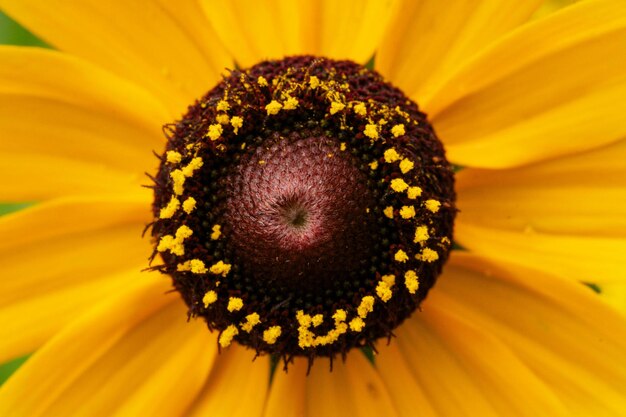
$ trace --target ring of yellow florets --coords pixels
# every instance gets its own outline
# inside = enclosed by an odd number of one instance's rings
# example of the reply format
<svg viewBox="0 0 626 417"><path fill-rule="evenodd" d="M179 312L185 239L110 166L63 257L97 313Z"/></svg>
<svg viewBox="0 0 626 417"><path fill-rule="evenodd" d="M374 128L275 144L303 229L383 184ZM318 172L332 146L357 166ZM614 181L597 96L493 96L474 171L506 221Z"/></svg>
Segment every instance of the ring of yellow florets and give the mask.
<svg viewBox="0 0 626 417"><path fill-rule="evenodd" d="M443 149L423 114L398 90L383 81L379 75L351 62L300 57L265 62L245 71L235 71L193 106L181 121L166 128L169 140L155 183L154 223L155 255L160 254L165 263L155 268L170 275L189 307L190 315L205 317L209 328L219 330L219 346L226 347L234 341L253 347L257 352L278 354L287 361L294 356L332 356L357 346L370 346L378 338L391 335L391 331L418 307L434 283L449 253L455 212L452 170L446 160ZM364 207L366 223L377 225L372 244L375 254L364 269L346 277L345 281L302 294L258 280L238 259L230 239L232 228L224 219L223 209L230 195L221 188L241 160L258 152L270 139L287 142L320 137L330 149L328 157L346 158L360 172L377 200L371 207ZM264 160L257 159L256 163L263 169Z"/></svg>

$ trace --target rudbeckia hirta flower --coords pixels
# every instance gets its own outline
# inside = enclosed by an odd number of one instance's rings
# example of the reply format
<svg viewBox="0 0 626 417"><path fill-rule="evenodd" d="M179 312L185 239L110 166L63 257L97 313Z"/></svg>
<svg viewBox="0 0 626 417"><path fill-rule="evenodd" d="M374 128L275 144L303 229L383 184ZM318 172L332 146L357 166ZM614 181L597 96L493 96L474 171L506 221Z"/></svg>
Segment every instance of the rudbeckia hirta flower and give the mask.
<svg viewBox="0 0 626 417"><path fill-rule="evenodd" d="M0 1L1 8L58 50L0 47L0 188L3 202L36 202L27 209L0 218L0 361L34 353L0 390L0 415L301 416L622 415L626 401L626 320L583 283L616 285L624 281L626 145L622 103L626 97L626 6L619 0L590 0L538 17L539 2L342 1L66 2Z"/></svg>

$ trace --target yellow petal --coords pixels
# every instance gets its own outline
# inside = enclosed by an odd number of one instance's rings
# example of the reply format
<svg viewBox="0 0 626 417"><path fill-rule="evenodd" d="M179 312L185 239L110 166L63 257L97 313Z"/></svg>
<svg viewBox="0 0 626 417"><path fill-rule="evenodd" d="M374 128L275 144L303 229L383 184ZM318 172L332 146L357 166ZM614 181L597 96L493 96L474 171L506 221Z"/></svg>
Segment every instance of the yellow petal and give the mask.
<svg viewBox="0 0 626 417"><path fill-rule="evenodd" d="M616 282L614 283L609 283L603 284L600 288L600 292L603 300L610 304L618 311L625 315L626 315L626 282Z"/></svg>
<svg viewBox="0 0 626 417"><path fill-rule="evenodd" d="M94 189L111 189L115 186L131 185L136 186L144 179L144 172L153 168L157 162L151 153L153 149L160 150L164 141L161 126L167 119L167 113L150 94L128 82L79 59L53 51L3 46L0 50L0 60L4 63L0 69L0 129L3 133L0 142L0 153L5 161L1 166L5 199L27 196L36 198L51 194L58 195L60 191L51 186L63 179L71 180L72 169L84 168L82 175L102 180L94 183ZM69 175L64 175L62 169L54 178L50 175L56 169L44 166L47 158L51 164L61 165L67 159ZM30 178L34 185L33 189L19 179L23 177ZM61 188L67 188L83 180L78 178ZM17 193L11 188L29 188L22 193Z"/></svg>
<svg viewBox="0 0 626 417"><path fill-rule="evenodd" d="M169 416L182 414L200 391L216 354L215 341L201 322L187 322L186 308L176 293L164 294L171 286L166 278L138 285L129 281L126 291L103 302L62 331L43 348L32 356L0 390L0 415L33 417L42 416L140 416Z"/></svg>
<svg viewBox="0 0 626 417"><path fill-rule="evenodd" d="M456 238L462 246L489 258L521 264L579 281L596 282L623 281L626 276L626 264L623 259L626 247L626 140L596 150L523 167L504 170L465 169L458 174L458 206L460 210L455 229Z"/></svg>
<svg viewBox="0 0 626 417"><path fill-rule="evenodd" d="M134 191L141 192L141 184L149 184L150 180L129 172L91 163L64 157L17 152L1 152L0 157L0 192L3 202L38 201L71 195L86 195L108 193L117 193L126 194Z"/></svg>
<svg viewBox="0 0 626 417"><path fill-rule="evenodd" d="M147 266L147 258L151 252L149 239L140 239L146 221L147 201L133 197L98 198L92 197L51 201L0 218L0 276L4 277L0 282L0 337L3 341L0 350L0 361L28 353L34 350L69 321L98 301L116 291L126 283L145 278L139 271Z"/></svg>
<svg viewBox="0 0 626 417"><path fill-rule="evenodd" d="M498 1L478 0L472 2L428 0L423 1L403 0L397 7L376 57L376 69L422 105L443 80L462 63L512 29L528 20L541 1L533 0Z"/></svg>
<svg viewBox="0 0 626 417"><path fill-rule="evenodd" d="M391 2L378 0L346 0L342 1L328 0L255 0L217 1L206 0L202 2L208 18L223 42L235 58L238 64L243 67L251 66L261 60L271 58L281 58L288 55L309 54L337 58L349 59L364 63L371 58L386 27L391 10Z"/></svg>
<svg viewBox="0 0 626 417"><path fill-rule="evenodd" d="M231 61L225 53L195 2L176 3L165 1L111 3L92 0L72 0L55 4L39 0L27 0L16 2L9 0L0 0L0 6L5 12L32 31L57 48L87 59L151 91L171 112L172 119L179 116L193 100L208 91L219 79L219 75L225 67L232 67Z"/></svg>
<svg viewBox="0 0 626 417"><path fill-rule="evenodd" d="M585 286L536 271L503 264L494 264L469 254L455 253L424 307L424 311L433 305L469 322L500 340L538 377L555 393L571 414L577 416L622 417L626 398L626 339L626 319L605 305L599 296ZM520 383L516 395L526 395L528 391L526 384ZM477 348L473 339L466 345L469 350ZM539 412L534 415L553 415Z"/></svg>
<svg viewBox="0 0 626 417"><path fill-rule="evenodd" d="M482 329L477 325L449 312L439 298L433 303L429 298L424 310L396 331L397 339L392 342L398 347L382 347L377 360L377 365L386 383L391 384L398 369L403 366L407 368L398 372L410 375L406 378L409 384L418 385L436 412L435 416L528 416L547 415L554 416L565 415L562 406L551 391L498 339ZM393 394L410 399L412 393L409 385ZM405 416L416 415L409 412Z"/></svg>
<svg viewBox="0 0 626 417"><path fill-rule="evenodd" d="M195 404L186 412L185 417L261 417L263 409L268 392L270 369L269 361L267 356L254 358L254 352L234 344L216 358L215 364L202 390L199 394Z"/></svg>
<svg viewBox="0 0 626 417"><path fill-rule="evenodd" d="M449 158L462 165L488 167L508 167L590 149L621 139L626 135L622 104L626 99L626 69L622 57L626 55L626 9L622 0L595 0L576 4L526 26L507 37L469 63L450 79L433 100L425 105L440 138L445 142Z"/></svg>
<svg viewBox="0 0 626 417"><path fill-rule="evenodd" d="M308 416L313 417L322 416L327 417L344 416L367 417L394 416L398 415L387 391L383 383L373 367L360 351L352 351L344 364L341 359L334 360L331 373L328 360L317 358L312 368L310 375L306 376L307 360L299 357L289 367L287 374L279 367L275 373L265 414L266 417L280 416L285 417Z"/></svg>

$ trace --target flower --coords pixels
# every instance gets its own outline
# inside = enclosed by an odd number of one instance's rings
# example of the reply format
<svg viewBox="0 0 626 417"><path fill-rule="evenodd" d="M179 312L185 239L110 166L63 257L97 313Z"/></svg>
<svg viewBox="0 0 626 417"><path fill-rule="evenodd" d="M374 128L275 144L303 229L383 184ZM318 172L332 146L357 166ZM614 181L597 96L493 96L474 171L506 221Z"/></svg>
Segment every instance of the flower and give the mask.
<svg viewBox="0 0 626 417"><path fill-rule="evenodd" d="M0 415L324 415L620 415L626 399L626 324L623 318L580 282L623 284L625 272L624 205L626 134L621 105L626 95L626 71L621 60L626 50L626 9L620 0L587 1L531 21L539 1L444 5L440 2L305 2L203 3L144 2L140 3L68 2L53 5L35 0L0 3L7 12L63 52L11 47L0 47L0 151L1 194L4 201L39 201L31 208L0 218L0 323L0 360L37 351L0 390ZM287 373L276 371L270 385L268 357L256 357L235 344L218 354L217 338L198 321L186 322L186 308L159 273L140 273L151 250L149 239L140 240L141 229L150 219L151 192L139 189L143 172L156 170L150 151L164 148L161 126L179 118L186 107L215 84L223 67L250 67L262 58L306 53L366 62L376 50L375 68L419 103L445 145L449 160L465 167L457 176L458 212L454 237L465 250L455 251L421 309L396 330L391 344L379 343L373 365L357 350L333 364L332 374L321 359L306 378L307 361L296 360Z"/></svg>

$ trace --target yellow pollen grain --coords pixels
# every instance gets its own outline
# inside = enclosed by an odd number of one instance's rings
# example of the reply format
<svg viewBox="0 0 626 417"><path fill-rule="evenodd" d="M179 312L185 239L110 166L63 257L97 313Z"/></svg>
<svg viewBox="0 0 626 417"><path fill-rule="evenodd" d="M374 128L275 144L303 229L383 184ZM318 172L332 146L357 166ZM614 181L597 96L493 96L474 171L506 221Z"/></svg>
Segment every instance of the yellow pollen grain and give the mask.
<svg viewBox="0 0 626 417"><path fill-rule="evenodd" d="M414 163L410 160L408 158L404 158L400 163L399 166L402 173L405 174L410 171L414 168Z"/></svg>
<svg viewBox="0 0 626 417"><path fill-rule="evenodd" d="M403 124L397 124L391 129L391 133L395 136L393 137L398 137L404 135L405 133L405 128Z"/></svg>
<svg viewBox="0 0 626 417"><path fill-rule="evenodd" d="M369 165L371 170L376 170L378 167L378 161L372 161Z"/></svg>
<svg viewBox="0 0 626 417"><path fill-rule="evenodd" d="M220 238L221 234L221 226L217 224L212 227L212 232L210 238L213 240L217 240Z"/></svg>
<svg viewBox="0 0 626 417"><path fill-rule="evenodd" d="M415 243L421 243L426 241L430 238L429 237L428 227L423 225L421 226L416 227L415 234L413 241Z"/></svg>
<svg viewBox="0 0 626 417"><path fill-rule="evenodd" d="M400 250L398 250L394 256L395 261L403 263L405 263L409 258L405 251L404 252L401 248Z"/></svg>
<svg viewBox="0 0 626 417"><path fill-rule="evenodd" d="M362 318L358 317L357 317L353 319L349 322L350 331L351 330L355 332L360 332L365 327L365 323Z"/></svg>
<svg viewBox="0 0 626 417"><path fill-rule="evenodd" d="M424 206L430 211L434 213L436 213L439 211L441 204L439 201L431 199L425 201Z"/></svg>
<svg viewBox="0 0 626 417"><path fill-rule="evenodd" d="M376 292L379 298L384 302L385 302L389 301L392 297L392 292L390 287L386 282L382 281L378 283L376 288Z"/></svg>
<svg viewBox="0 0 626 417"><path fill-rule="evenodd" d="M376 124L371 124L371 123L367 125L366 125L365 129L363 133L368 137L372 139L378 139L379 137L378 128Z"/></svg>
<svg viewBox="0 0 626 417"><path fill-rule="evenodd" d="M384 214L387 218L392 219L393 219L393 211L394 211L392 206L387 206L383 211Z"/></svg>
<svg viewBox="0 0 626 417"><path fill-rule="evenodd" d="M338 102L332 102L331 104L330 111L329 111L331 115L333 115L340 111L341 111L346 107L344 103Z"/></svg>
<svg viewBox="0 0 626 417"><path fill-rule="evenodd" d="M346 149L346 143L343 143L343 141L340 145L340 151L345 151Z"/></svg>
<svg viewBox="0 0 626 417"><path fill-rule="evenodd" d="M214 141L220 138L223 131L222 125L218 123L219 124L214 124L210 125L208 130L207 135L212 141Z"/></svg>
<svg viewBox="0 0 626 417"><path fill-rule="evenodd" d="M203 303L206 309L210 305L217 301L217 293L212 290L208 290L210 291L206 292L203 298Z"/></svg>
<svg viewBox="0 0 626 417"><path fill-rule="evenodd" d="M178 265L177 268L178 271L190 271L196 274L203 274L208 271L205 266L204 262L198 259L193 259Z"/></svg>
<svg viewBox="0 0 626 417"><path fill-rule="evenodd" d="M266 163L266 161L264 160L259 160L258 163L260 165L265 165Z"/></svg>
<svg viewBox="0 0 626 417"><path fill-rule="evenodd" d="M337 309L339 310L336 310L332 317L336 324L345 321L347 317L347 315L346 311L342 309Z"/></svg>
<svg viewBox="0 0 626 417"><path fill-rule="evenodd" d="M364 103L357 103L353 108L354 111L357 115L364 116L368 113L367 112L366 107Z"/></svg>
<svg viewBox="0 0 626 417"><path fill-rule="evenodd" d="M401 159L401 157L398 153L395 148L388 148L384 153L384 158L385 162L389 163L393 163Z"/></svg>
<svg viewBox="0 0 626 417"><path fill-rule="evenodd" d="M169 235L166 235L161 238L157 247L157 251L162 252L163 252L170 249L173 245L175 240L173 236Z"/></svg>
<svg viewBox="0 0 626 417"><path fill-rule="evenodd" d="M272 100L270 103L265 106L266 112L267 110L267 115L274 115L278 114L282 107L282 104L275 100Z"/></svg>
<svg viewBox="0 0 626 417"><path fill-rule="evenodd" d="M231 269L231 265L230 264L226 264L222 261L219 261L210 267L209 272L216 275L220 275L224 277L229 273Z"/></svg>
<svg viewBox="0 0 626 417"><path fill-rule="evenodd" d="M241 324L241 329L246 332L249 333L254 327L255 326L261 322L259 314L255 312L250 314L246 316L246 322L245 322Z"/></svg>
<svg viewBox="0 0 626 417"><path fill-rule="evenodd" d="M320 82L319 78L315 76L311 76L309 79L309 85L312 90L316 89L320 84Z"/></svg>
<svg viewBox="0 0 626 417"><path fill-rule="evenodd" d="M176 164L181 162L182 160L182 156L179 152L173 151L168 151L166 154L166 159L168 163Z"/></svg>
<svg viewBox="0 0 626 417"><path fill-rule="evenodd" d="M259 86L263 87L267 87L269 85L267 81L263 76L259 76L257 79L257 82Z"/></svg>
<svg viewBox="0 0 626 417"><path fill-rule="evenodd" d="M364 296L361 300L361 302L357 309L357 313L360 318L365 318L369 313L373 311L374 304L375 300L373 296Z"/></svg>
<svg viewBox="0 0 626 417"><path fill-rule="evenodd" d="M415 217L416 214L414 206L403 206L400 210L399 212L400 216L404 219L409 219Z"/></svg>
<svg viewBox="0 0 626 417"><path fill-rule="evenodd" d="M390 185L392 189L396 192L403 192L408 189L409 185L401 178L394 178L396 179L392 179Z"/></svg>
<svg viewBox="0 0 626 417"><path fill-rule="evenodd" d="M297 108L299 104L298 100L296 98L290 97L284 102L283 107L283 109L286 110L292 110Z"/></svg>
<svg viewBox="0 0 626 417"><path fill-rule="evenodd" d="M229 116L226 114L220 114L215 117L216 121L221 124L224 125L228 124L230 120Z"/></svg>
<svg viewBox="0 0 626 417"><path fill-rule="evenodd" d="M234 325L229 325L221 334L219 338L219 343L222 348L226 348L227 347L231 344L234 337L238 334L238 330L236 326Z"/></svg>
<svg viewBox="0 0 626 417"><path fill-rule="evenodd" d="M264 331L263 335L263 339L266 343L271 345L275 343L280 336L282 332L282 330L280 326L273 326Z"/></svg>
<svg viewBox="0 0 626 417"><path fill-rule="evenodd" d="M409 292L411 294L415 294L417 291L419 287L419 282L418 277L415 271L411 270L410 270L406 272L404 276L405 280L405 286Z"/></svg>
<svg viewBox="0 0 626 417"><path fill-rule="evenodd" d="M421 260L425 262L431 263L439 259L439 255L436 251L429 248L424 248L421 254L415 255L416 259Z"/></svg>
<svg viewBox="0 0 626 417"><path fill-rule="evenodd" d="M230 104L225 100L220 100L217 105L216 108L218 111L228 111L230 108Z"/></svg>
<svg viewBox="0 0 626 417"><path fill-rule="evenodd" d="M191 160L189 164L184 167L183 166L182 172L185 177L191 177L195 171L203 166L203 161L201 157L196 157Z"/></svg>
<svg viewBox="0 0 626 417"><path fill-rule="evenodd" d="M409 199L415 199L421 195L422 191L421 187L413 186L411 187L409 187L407 191L407 195Z"/></svg>
<svg viewBox="0 0 626 417"><path fill-rule="evenodd" d="M387 274L389 275L383 275L381 278L382 282L386 283L389 287L393 287L395 284L395 275L391 274Z"/></svg>
<svg viewBox="0 0 626 417"><path fill-rule="evenodd" d="M189 197L183 202L182 206L184 211L188 214L190 214L195 208L197 203L195 199L193 197Z"/></svg>
<svg viewBox="0 0 626 417"><path fill-rule="evenodd" d="M227 310L230 312L238 311L242 309L244 304L242 299L238 297L230 297L229 300L227 307Z"/></svg>
<svg viewBox="0 0 626 417"><path fill-rule="evenodd" d="M172 217L178 209L180 207L180 203L178 199L174 196L172 196L169 202L166 207L165 207L160 210L159 217L161 219L167 219Z"/></svg>
<svg viewBox="0 0 626 417"><path fill-rule="evenodd" d="M302 327L303 327L307 328L311 326L311 323L312 319L310 315L306 314L301 310L299 310L296 314L296 319L300 325Z"/></svg>
<svg viewBox="0 0 626 417"><path fill-rule="evenodd" d="M233 116L230 121L231 124L233 128L235 134L238 134L239 129L243 126L243 118L239 116Z"/></svg>
<svg viewBox="0 0 626 417"><path fill-rule="evenodd" d="M322 324L323 322L323 315L321 314L317 314L311 318L311 322L314 328Z"/></svg>
<svg viewBox="0 0 626 417"><path fill-rule="evenodd" d="M186 178L182 170L178 169L176 169L170 173L170 176L173 182L173 190L176 195L180 195L183 193L184 189L184 185Z"/></svg>

